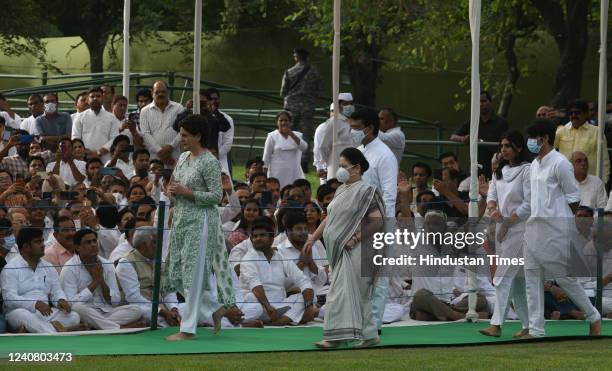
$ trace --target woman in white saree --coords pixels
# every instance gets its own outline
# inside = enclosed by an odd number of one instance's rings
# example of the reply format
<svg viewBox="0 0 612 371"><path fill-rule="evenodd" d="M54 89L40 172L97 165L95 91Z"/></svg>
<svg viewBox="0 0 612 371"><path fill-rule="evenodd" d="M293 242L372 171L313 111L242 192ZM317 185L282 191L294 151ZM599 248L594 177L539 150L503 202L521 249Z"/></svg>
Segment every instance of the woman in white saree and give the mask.
<svg viewBox="0 0 612 371"><path fill-rule="evenodd" d="M368 218L367 234L382 227L384 212L384 204L377 188L364 184L361 178L363 173L368 169L369 165L363 154L355 148L347 148L340 154L339 169L336 177L344 183L337 190L334 198L327 208L328 215L305 245L309 248L323 235L332 274L331 283L325 308L324 340L314 344L320 348L326 349L335 348L347 341L361 340L357 347L368 347L378 344L379 340L376 323L372 313L370 299L378 272L362 272L362 254L371 255L373 247L361 243L362 220Z"/></svg>

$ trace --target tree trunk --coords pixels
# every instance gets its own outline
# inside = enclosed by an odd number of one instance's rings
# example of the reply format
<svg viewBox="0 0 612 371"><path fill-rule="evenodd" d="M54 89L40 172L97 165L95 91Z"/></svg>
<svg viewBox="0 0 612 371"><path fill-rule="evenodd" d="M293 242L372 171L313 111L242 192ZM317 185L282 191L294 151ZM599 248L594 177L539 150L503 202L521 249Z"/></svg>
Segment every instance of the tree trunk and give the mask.
<svg viewBox="0 0 612 371"><path fill-rule="evenodd" d="M380 78L379 76L380 64L377 60L378 54L375 47L371 47L370 50L353 51L353 54L346 53L346 66L348 70L352 87L352 92L355 103L373 107L376 105L376 91Z"/></svg>
<svg viewBox="0 0 612 371"><path fill-rule="evenodd" d="M508 68L508 72L500 105L498 111L498 116L507 117L509 112L515 88L520 75L517 56L515 52L516 36L510 33L505 40L505 46L504 55Z"/></svg>
<svg viewBox="0 0 612 371"><path fill-rule="evenodd" d="M104 70L103 60L105 48L107 43L108 36L99 35L99 37L92 40L81 35L86 45L87 45L90 57L90 72L93 73L103 72Z"/></svg>
<svg viewBox="0 0 612 371"><path fill-rule="evenodd" d="M583 65L586 55L588 40L588 13L590 0L565 0L566 13L558 0L532 0L546 24L548 31L554 38L560 53L560 62L553 87L551 104L556 107L566 106L570 101L580 96L583 71Z"/></svg>

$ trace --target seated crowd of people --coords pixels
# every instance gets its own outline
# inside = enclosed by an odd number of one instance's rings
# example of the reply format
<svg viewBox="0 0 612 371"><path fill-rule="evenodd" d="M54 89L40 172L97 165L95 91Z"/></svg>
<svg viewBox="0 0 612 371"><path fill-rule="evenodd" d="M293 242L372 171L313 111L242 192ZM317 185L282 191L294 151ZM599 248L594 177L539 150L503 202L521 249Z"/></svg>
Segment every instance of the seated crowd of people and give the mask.
<svg viewBox="0 0 612 371"><path fill-rule="evenodd" d="M157 80L151 90L140 90L136 96L138 111L127 113L127 97L115 96L113 86L97 87L78 95L73 116L59 111L57 94L32 95L27 99L31 116L23 119L9 110L0 115L0 134L4 133L0 148L0 287L3 307L0 313L0 332L52 333L66 331L144 327L150 323L159 224L165 229L161 261L166 261L172 224L172 200L165 195L180 148L177 138L178 122L188 114L191 102L184 106L169 99L167 83ZM327 210L341 181L326 171L331 161L331 119L318 127L312 144L316 171L321 181L315 190L300 168L301 153L309 148L301 133L291 131L291 112L281 111L276 117L278 129L268 135L263 155L246 161L244 180L233 177L228 155L233 143L234 121L219 109L220 93L214 88L202 93L200 113L208 117L208 148L221 161L223 197L219 210L235 287L237 310L227 311L222 326L262 327L303 324L323 319L331 275L323 239L316 242L311 250L303 246L327 215ZM378 183L389 216L415 223L424 228L444 232L453 228L449 220L468 217L470 180L453 151L441 155L437 172L424 162L413 163L409 175L399 170L405 138L392 109L381 110L375 123L364 118L355 125L350 93L341 93L337 146L344 148L370 144L377 137L383 149L370 153L368 160L372 169L388 168L391 180L379 174ZM468 309L467 270L458 267L428 275L402 268L392 275L382 321L387 323L409 318L421 321L445 321L463 319ZM612 205L604 184L610 171L607 160L605 181L594 176L593 128L587 130L589 106L578 100L569 107L570 121L559 126L556 147L572 161L576 180L581 192L581 206L576 214L582 249L593 250L594 209L606 208L605 220L612 219ZM585 317L554 282L546 282L547 317L554 319ZM161 292L158 319L159 326L176 326L180 322L185 298L178 292ZM493 275L495 267L487 267L488 273L478 275L477 313L483 318L491 317L494 302ZM497 150L481 152L489 158L477 182L480 215L487 215L486 202L489 180L498 163ZM604 263L604 286L612 284L612 256L608 249ZM612 295L608 289L604 294L604 314L612 318ZM486 121L501 131L508 125L492 115ZM593 279L584 279L584 288L592 298L595 294ZM486 116L491 97L485 93L480 112ZM160 200L167 205L164 221L157 218ZM460 128L451 139L465 142L466 131ZM444 256L446 248L431 248L431 255ZM210 326L213 318L202 321L201 326ZM378 154L391 155L376 163ZM317 305L304 307L311 297ZM507 318L517 318L510 309Z"/></svg>

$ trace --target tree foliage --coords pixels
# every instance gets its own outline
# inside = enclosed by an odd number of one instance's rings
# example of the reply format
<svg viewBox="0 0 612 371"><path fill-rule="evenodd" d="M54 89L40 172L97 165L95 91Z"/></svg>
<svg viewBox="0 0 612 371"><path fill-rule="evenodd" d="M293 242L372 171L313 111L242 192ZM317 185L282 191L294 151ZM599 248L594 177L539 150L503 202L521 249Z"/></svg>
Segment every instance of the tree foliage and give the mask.
<svg viewBox="0 0 612 371"><path fill-rule="evenodd" d="M46 57L46 45L41 39L45 32L47 24L38 17L40 10L39 6L36 2L28 0L14 1L4 0L0 2L0 7L4 15L0 24L0 52L7 56L12 56L31 55L44 67L51 67L53 61L49 61Z"/></svg>

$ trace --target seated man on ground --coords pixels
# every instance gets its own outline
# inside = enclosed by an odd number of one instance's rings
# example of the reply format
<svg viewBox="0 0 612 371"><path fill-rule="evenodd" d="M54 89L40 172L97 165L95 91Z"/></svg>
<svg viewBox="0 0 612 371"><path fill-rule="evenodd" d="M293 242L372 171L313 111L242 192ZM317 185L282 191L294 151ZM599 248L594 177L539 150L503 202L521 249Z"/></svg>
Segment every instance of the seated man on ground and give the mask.
<svg viewBox="0 0 612 371"><path fill-rule="evenodd" d="M35 228L23 227L17 235L17 244L19 248L19 255L13 258L5 267L0 275L0 286L2 290L5 317L11 329L18 332L43 333L50 333L79 330L83 328L79 325L80 319L79 315L73 311L61 286L57 272L50 264L41 259L44 253L43 231Z"/></svg>
<svg viewBox="0 0 612 371"><path fill-rule="evenodd" d="M144 327L139 307L135 305L119 305L121 301L121 296L112 263L98 255L99 251L97 233L90 229L81 229L74 234L74 243L76 254L64 266L60 275L60 281L68 299L72 304L73 310L80 315L82 321L90 325L95 329L108 330L114 330L124 328Z"/></svg>
<svg viewBox="0 0 612 371"><path fill-rule="evenodd" d="M463 319L467 310L467 296L463 295L465 282L465 272L461 272L462 267L450 265L418 265L413 268L411 292L413 297L410 307L410 318L421 321L452 321ZM444 244L441 238L431 238L428 244L420 244L412 251L419 262L419 256L427 255L442 258L446 256L456 256L457 252L455 246ZM424 224L425 232L439 233L443 235L448 231L446 215L438 210L431 210L426 213ZM488 318L488 304L485 295L478 294L476 310L481 318Z"/></svg>
<svg viewBox="0 0 612 371"><path fill-rule="evenodd" d="M326 285L328 279L325 265L324 267L325 257L319 255L319 250L314 247L308 251L304 250L304 245L308 237L308 229L306 217L302 211L291 211L284 216L284 225L288 238L277 246L278 253L287 261L293 262L310 280L316 296L326 295L329 289ZM298 291L298 289L294 289L290 291Z"/></svg>
<svg viewBox="0 0 612 371"><path fill-rule="evenodd" d="M118 261L116 271L119 282L124 293L126 302L131 303L138 306L141 314L149 325L151 321L151 311L153 294L154 274L154 262L157 245L157 230L154 226L136 228L132 236L133 249ZM176 292L171 292L161 296L158 315L158 324L162 327L179 325L184 307L184 303L179 303Z"/></svg>
<svg viewBox="0 0 612 371"><path fill-rule="evenodd" d="M318 313L314 305L314 292L309 279L297 267L293 262L284 260L272 247L274 231L274 223L269 217L258 217L253 223L251 238L254 247L246 254L240 265L240 281L242 289L244 302L240 308L244 314L245 322L260 319L267 325L280 326L311 322ZM300 293L287 296L287 287L299 287Z"/></svg>

